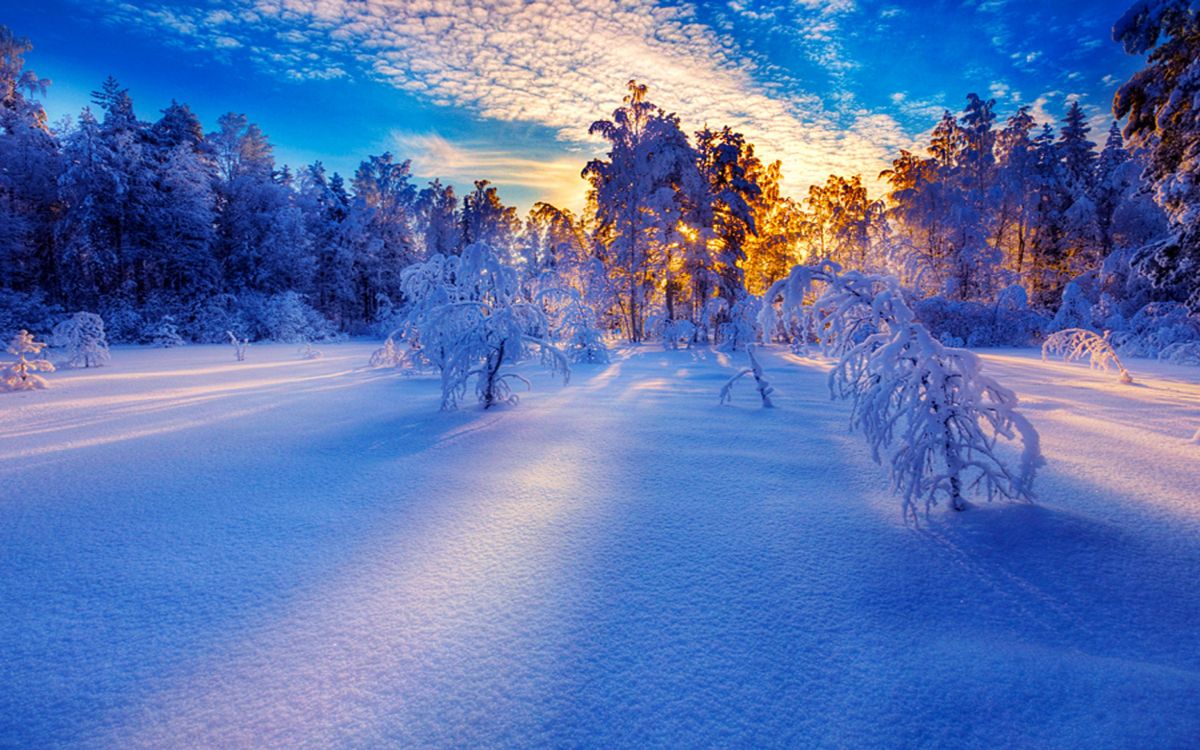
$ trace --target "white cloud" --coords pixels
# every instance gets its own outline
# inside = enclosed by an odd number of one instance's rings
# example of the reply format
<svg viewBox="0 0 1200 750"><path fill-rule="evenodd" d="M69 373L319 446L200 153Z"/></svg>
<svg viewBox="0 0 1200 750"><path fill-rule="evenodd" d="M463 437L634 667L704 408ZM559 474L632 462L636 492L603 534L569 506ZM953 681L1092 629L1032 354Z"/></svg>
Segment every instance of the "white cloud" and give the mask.
<svg viewBox="0 0 1200 750"><path fill-rule="evenodd" d="M635 78L651 85L651 100L680 115L686 129L726 124L745 133L764 158L780 158L793 191L828 175L860 173L870 182L899 145L911 141L890 117L859 111L832 114L819 97L800 91L781 92L727 37L698 22L690 6L659 6L644 0L577 0L573 2L478 0L232 0L216 19L207 13L110 1L108 14L115 22L141 25L172 33L190 45L212 49L242 43L242 55L287 78L324 78L365 74L439 105L464 108L490 120L536 123L551 128L563 142L585 142L587 125L618 107L627 80ZM835 37L840 17L855 10L853 0L795 0L795 8L808 19L799 32L820 50L819 57L833 72L842 64ZM833 104L852 105L852 97L834 95ZM562 186L570 184L564 168Z"/></svg>

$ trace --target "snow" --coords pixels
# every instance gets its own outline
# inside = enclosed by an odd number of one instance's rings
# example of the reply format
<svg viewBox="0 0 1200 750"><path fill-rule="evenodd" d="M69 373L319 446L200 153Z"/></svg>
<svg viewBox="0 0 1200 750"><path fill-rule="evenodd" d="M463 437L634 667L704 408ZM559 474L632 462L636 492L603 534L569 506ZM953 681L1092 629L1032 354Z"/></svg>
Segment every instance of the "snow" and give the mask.
<svg viewBox="0 0 1200 750"><path fill-rule="evenodd" d="M0 747L712 746L1168 747L1193 745L1200 734L1200 447L1188 441L1200 422L1200 370L1132 359L1133 387L1077 364L1040 361L1032 349L983 352L987 372L1018 393L1049 461L1037 479L1038 504L980 503L964 514L938 509L918 526L904 524L885 472L847 425L848 407L828 399L827 365L770 348L759 352L778 408L765 411L748 391L723 408L716 395L743 360L706 349L663 351L654 346L619 350L609 365L579 365L567 387L532 363L518 368L535 386L516 408L439 412L439 380L367 367L373 343L324 344L322 359L301 360L294 345L256 345L237 363L226 347L116 348L106 368L55 373L47 391L0 394Z"/></svg>

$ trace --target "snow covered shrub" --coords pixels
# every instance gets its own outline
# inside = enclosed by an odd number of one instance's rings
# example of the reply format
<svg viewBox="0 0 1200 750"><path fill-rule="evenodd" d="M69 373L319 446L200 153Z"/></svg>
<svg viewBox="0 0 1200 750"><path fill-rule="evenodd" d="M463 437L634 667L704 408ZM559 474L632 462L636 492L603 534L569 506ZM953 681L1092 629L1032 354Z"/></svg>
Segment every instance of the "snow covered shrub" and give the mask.
<svg viewBox="0 0 1200 750"><path fill-rule="evenodd" d="M16 356L17 360L6 365L0 373L0 386L10 391L43 389L47 384L45 379L35 374L37 372L52 372L56 369L49 361L38 357L47 344L35 341L33 335L23 329L14 336L7 349L9 353ZM33 355L34 359L29 359L26 355Z"/></svg>
<svg viewBox="0 0 1200 750"><path fill-rule="evenodd" d="M1176 343L1200 341L1200 321L1189 315L1188 310L1184 305L1174 302L1150 302L1131 317L1124 330L1114 333L1112 338L1116 348L1125 356L1156 357L1169 345Z"/></svg>
<svg viewBox="0 0 1200 750"><path fill-rule="evenodd" d="M45 330L52 329L56 321L61 319L63 312L59 306L47 303L44 293L39 289L29 293L0 288L0 335L8 335L22 329L29 330Z"/></svg>
<svg viewBox="0 0 1200 750"><path fill-rule="evenodd" d="M173 317L168 315L163 317L156 323L144 329L142 338L158 348L171 348L181 346L185 343L179 333Z"/></svg>
<svg viewBox="0 0 1200 750"><path fill-rule="evenodd" d="M302 359L309 360L315 360L323 357L323 353L319 350L314 349L311 342L306 342L298 350L298 354Z"/></svg>
<svg viewBox="0 0 1200 750"><path fill-rule="evenodd" d="M940 296L929 297L915 302L912 308L918 319L937 339L947 345L980 347L991 346L1027 346L1040 337L1047 320L1035 311L1029 309L1023 289L1010 287L1001 292L994 304L984 304L979 302L950 300Z"/></svg>
<svg viewBox="0 0 1200 750"><path fill-rule="evenodd" d="M515 404L518 400L510 385L514 381L529 385L528 381L516 373L503 371L503 366L528 357L535 349L550 370L561 373L565 383L569 377L569 366L565 355L551 343L531 333L548 330L548 321L539 306L521 301L516 272L502 264L492 247L477 242L464 249L461 256L435 256L406 268L401 275L404 292L412 306L405 326L410 346L409 365L428 364L442 373L442 410L457 409L473 379L477 399L485 409L499 403Z"/></svg>
<svg viewBox="0 0 1200 750"><path fill-rule="evenodd" d="M293 291L287 291L268 298L263 307L261 323L263 338L284 343L302 343L308 341L332 338L335 334L333 327L327 320L305 302L299 294Z"/></svg>
<svg viewBox="0 0 1200 750"><path fill-rule="evenodd" d="M389 334L383 346L375 350L370 356L369 365L374 368L385 367L399 367L405 362L404 351L399 347L396 340L402 331L396 330Z"/></svg>
<svg viewBox="0 0 1200 750"><path fill-rule="evenodd" d="M690 321L685 319L666 321L662 328L661 338L665 349L689 348L696 335L697 330L695 325Z"/></svg>
<svg viewBox="0 0 1200 750"><path fill-rule="evenodd" d="M140 311L128 304L117 303L108 305L102 308L100 316L103 320L106 338L116 343L139 343L147 326L147 320Z"/></svg>
<svg viewBox="0 0 1200 750"><path fill-rule="evenodd" d="M1087 358L1091 368L1107 372L1114 368L1119 374L1119 382L1129 384L1133 382L1132 377L1119 358L1110 341L1108 331L1102 336L1089 330L1077 328L1068 328L1054 333L1047 337L1042 347L1042 357L1044 362L1050 354L1058 354L1068 361L1076 361Z"/></svg>
<svg viewBox="0 0 1200 750"><path fill-rule="evenodd" d="M226 331L227 336L231 344L234 348L236 361L244 361L246 352L249 345L249 340L245 338L240 339L231 331Z"/></svg>
<svg viewBox="0 0 1200 750"><path fill-rule="evenodd" d="M98 367L109 361L110 357L103 319L97 314L85 312L78 312L55 326L52 335L53 346L64 350L66 364L71 367Z"/></svg>
<svg viewBox="0 0 1200 750"><path fill-rule="evenodd" d="M1052 326L1054 330L1091 327L1093 323L1091 314L1092 304L1084 293L1080 278L1067 283L1063 291L1062 300L1053 320Z"/></svg>
<svg viewBox="0 0 1200 750"><path fill-rule="evenodd" d="M772 285L765 296L761 318L764 331L776 330L780 318L810 323L826 353L839 358L829 378L832 396L852 402L851 425L865 435L877 462L888 459L893 486L901 494L904 517L916 519L918 502L923 502L926 513L943 498L957 511L965 508L964 492L976 487L990 500L997 494L1012 499L1030 499L1035 472L1043 463L1037 430L1017 411L1018 397L982 372L982 361L969 351L944 347L915 316L903 297L896 278L843 271L829 261L813 266L795 266L787 277ZM1000 449L1002 441L1020 445L1020 459L1013 466Z"/></svg>
<svg viewBox="0 0 1200 750"><path fill-rule="evenodd" d="M747 295L736 301L728 313L728 319L719 325L720 349L724 351L738 351L749 348L759 337L758 317L761 306L761 300L754 296Z"/></svg>
<svg viewBox="0 0 1200 750"><path fill-rule="evenodd" d="M756 383L756 388L760 396L763 408L773 408L774 405L770 398L770 394L774 392L774 389L765 378L763 371L755 355L753 345L749 344L745 347L751 366L743 369L729 380L722 388L720 392L720 404L731 403L733 385L742 377L748 374L752 375Z"/></svg>
<svg viewBox="0 0 1200 750"><path fill-rule="evenodd" d="M1169 363L1200 366L1200 342L1194 341L1192 342L1176 342L1165 347L1159 354L1159 359Z"/></svg>
<svg viewBox="0 0 1200 750"><path fill-rule="evenodd" d="M569 359L575 363L606 363L610 360L608 348L603 339L603 331L597 324L595 311L583 301L578 291L572 288L550 287L538 293L537 299L548 322L548 337L564 349Z"/></svg>

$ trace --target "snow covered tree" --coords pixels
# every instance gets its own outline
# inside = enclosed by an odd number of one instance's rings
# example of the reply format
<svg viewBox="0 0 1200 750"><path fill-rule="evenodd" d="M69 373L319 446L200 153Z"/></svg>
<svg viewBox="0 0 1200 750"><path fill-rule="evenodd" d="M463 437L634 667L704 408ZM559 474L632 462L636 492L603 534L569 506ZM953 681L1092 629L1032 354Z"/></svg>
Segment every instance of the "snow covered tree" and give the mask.
<svg viewBox="0 0 1200 750"><path fill-rule="evenodd" d="M1180 285L1191 311L1200 313L1200 178L1200 54L1200 5L1194 0L1137 0L1114 25L1113 36L1131 54L1147 54L1147 66L1133 75L1117 92L1113 111L1118 118L1128 118L1123 135L1136 148L1145 149L1149 158L1145 173L1160 205L1165 209L1173 231L1171 238L1147 247L1135 261L1143 272L1158 286Z"/></svg>
<svg viewBox="0 0 1200 750"><path fill-rule="evenodd" d="M413 306L406 322L410 364L429 364L440 371L442 384L442 410L453 410L459 406L473 380L478 401L487 409L499 403L517 403L512 382L529 383L522 376L503 368L537 352L552 371L561 373L566 383L570 371L565 355L542 336L549 326L539 306L520 301L516 272L503 264L493 249L479 242L465 247L461 256L436 256L403 270L404 293Z"/></svg>
<svg viewBox="0 0 1200 750"><path fill-rule="evenodd" d="M901 493L904 517L916 519L918 503L923 502L926 513L942 499L958 510L966 508L965 492L978 487L989 500L998 495L1014 499L1030 499L1035 472L1043 462L1036 430L1018 410L1017 395L983 373L981 360L970 351L943 346L915 317L894 278L843 271L835 264L826 262L813 266L798 266L766 292L761 319L764 332L810 331L826 353L838 358L829 379L832 395L851 402L853 426L864 433L876 461L888 460L894 487ZM1021 443L1020 461L1013 467L997 449L1002 440Z"/></svg>
<svg viewBox="0 0 1200 750"><path fill-rule="evenodd" d="M592 160L582 172L592 185L590 200L596 211L598 240L605 246L604 257L611 277L621 291L618 303L628 339L634 343L644 340L647 319L661 283L668 318L676 318L673 304L678 284L671 279L673 254L688 239L681 228L689 206L695 206L706 187L698 168L696 154L680 128L678 118L659 109L647 99L647 87L630 80L623 106L615 111L611 120L595 121L588 131L609 141L608 158Z"/></svg>
<svg viewBox="0 0 1200 750"><path fill-rule="evenodd" d="M35 373L55 371L53 364L39 356L47 344L40 342L36 342L32 334L23 329L14 336L7 349L8 353L16 356L17 360L6 365L0 376L0 384L4 389L12 391L41 389L47 386L46 380Z"/></svg>
<svg viewBox="0 0 1200 750"><path fill-rule="evenodd" d="M54 328L51 339L54 346L63 349L69 367L98 367L109 361L110 357L103 319L99 315L81 311L62 321Z"/></svg>
<svg viewBox="0 0 1200 750"><path fill-rule="evenodd" d="M456 254L460 248L461 235L457 213L457 200L453 186L445 185L436 179L429 182L426 188L421 190L416 201L415 210L418 234L422 242L422 257L427 258L436 254L447 255Z"/></svg>
<svg viewBox="0 0 1200 750"><path fill-rule="evenodd" d="M1106 371L1114 369L1119 373L1119 382L1126 384L1133 384L1133 379L1110 342L1108 331L1103 335L1099 335L1092 331L1078 328L1068 328L1049 335L1044 342L1042 348L1043 362L1051 354L1059 355L1068 361L1087 359L1091 368Z"/></svg>

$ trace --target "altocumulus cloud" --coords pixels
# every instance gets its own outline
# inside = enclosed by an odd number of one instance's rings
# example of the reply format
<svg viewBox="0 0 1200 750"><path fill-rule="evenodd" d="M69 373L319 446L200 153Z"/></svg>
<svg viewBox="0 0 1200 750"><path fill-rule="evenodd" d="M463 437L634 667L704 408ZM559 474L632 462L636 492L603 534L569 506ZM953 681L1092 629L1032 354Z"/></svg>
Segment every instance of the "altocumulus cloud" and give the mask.
<svg viewBox="0 0 1200 750"><path fill-rule="evenodd" d="M654 102L679 115L686 129L728 125L747 134L764 158L782 160L790 188L796 189L834 174L861 173L870 182L897 147L910 147L912 140L891 117L861 110L832 112L819 97L789 81L783 86L740 50L732 38L701 23L690 5L662 5L644 0L576 0L569 2L502 0L232 0L202 10L105 0L105 16L114 21L169 35L175 43L224 54L233 49L269 71L295 80L364 74L443 106L458 107L495 120L536 123L551 128L564 143L586 144L587 125L618 107L627 79L635 78L650 85ZM526 183L556 195L579 190L578 162L541 164L477 147L458 147L428 139L425 143L455 157L451 164L490 163L498 182L511 182L527 169ZM808 37L835 33L834 17L847 0L802 0L797 7L814 15ZM409 135L408 145L423 145Z"/></svg>

